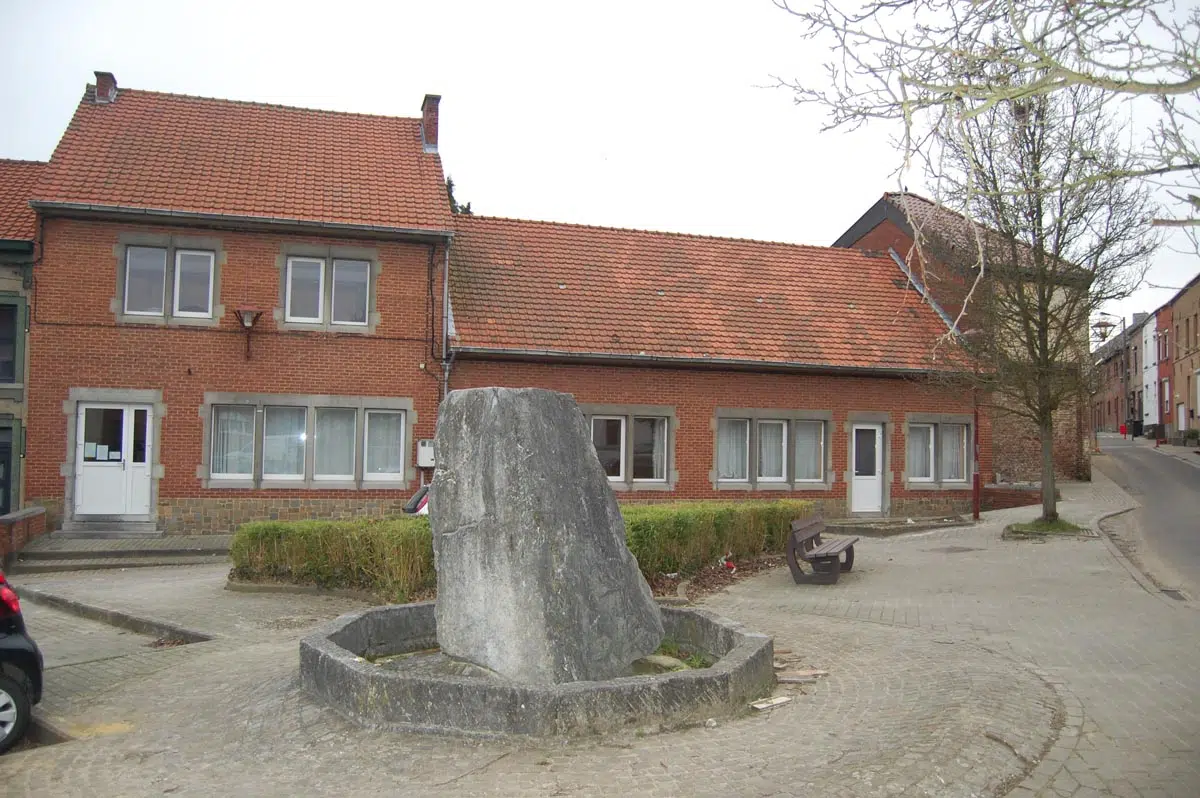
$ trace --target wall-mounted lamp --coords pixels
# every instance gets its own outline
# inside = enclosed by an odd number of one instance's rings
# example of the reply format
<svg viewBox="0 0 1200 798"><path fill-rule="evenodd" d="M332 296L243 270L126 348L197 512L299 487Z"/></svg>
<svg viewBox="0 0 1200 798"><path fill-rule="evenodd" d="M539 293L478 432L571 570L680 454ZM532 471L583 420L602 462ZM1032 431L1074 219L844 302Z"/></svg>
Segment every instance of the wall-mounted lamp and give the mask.
<svg viewBox="0 0 1200 798"><path fill-rule="evenodd" d="M247 360L250 360L251 342L251 332L258 319L264 311L247 307L241 307L234 310L239 322L246 332L246 344L245 355Z"/></svg>

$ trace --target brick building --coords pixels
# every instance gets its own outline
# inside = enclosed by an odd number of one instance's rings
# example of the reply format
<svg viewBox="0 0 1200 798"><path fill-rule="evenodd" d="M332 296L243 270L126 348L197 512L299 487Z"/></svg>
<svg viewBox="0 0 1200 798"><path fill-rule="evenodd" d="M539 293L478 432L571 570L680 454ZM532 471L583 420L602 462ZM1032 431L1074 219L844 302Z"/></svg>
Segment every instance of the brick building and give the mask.
<svg viewBox="0 0 1200 798"><path fill-rule="evenodd" d="M969 508L972 475L973 399L931 380L936 343L946 328L888 255L830 248L503 219L457 217L450 273L453 319L451 387L536 386L574 393L588 419L600 458L623 500L796 496L820 502L827 514L924 514ZM991 472L991 430L981 424L980 472Z"/></svg>
<svg viewBox="0 0 1200 798"><path fill-rule="evenodd" d="M23 506L24 445L28 403L27 398L28 349L26 339L29 317L29 299L37 233L37 218L28 203L32 190L44 167L43 163L0 159L0 516Z"/></svg>
<svg viewBox="0 0 1200 798"><path fill-rule="evenodd" d="M1176 439L1182 437L1183 433L1200 427L1200 275L1197 275L1175 295L1171 303L1171 317L1173 328L1173 349L1171 363L1172 370L1170 400L1174 422L1173 432Z"/></svg>
<svg viewBox="0 0 1200 798"><path fill-rule="evenodd" d="M434 435L438 402L446 390L487 385L538 386L574 393L589 421L599 457L622 501L795 496L818 501L830 515L920 514L969 508L974 464L987 482L999 471L988 414L978 422L979 451L974 457L976 398L936 379L956 360L945 322L906 278L906 266L887 253L451 215L437 148L438 97L427 96L417 119L326 112L120 89L111 74L97 73L62 140L29 194L39 227L34 312L30 317L25 495L65 528L222 532L250 519L394 514L429 471L418 467L417 443Z"/></svg>
<svg viewBox="0 0 1200 798"><path fill-rule="evenodd" d="M918 195L886 193L834 242L834 246L893 252L912 263L915 276L926 286L933 303L943 309L948 324L956 322L960 330L972 329L972 306L967 299L977 248L976 233L988 240L987 251L1007 251L1006 239L1002 241L999 233L971 226L965 218ZM992 462L995 478L1002 481L1038 481L1041 473L1041 446L1039 433L1032 421L1006 410L998 401L987 412L996 431ZM1090 479L1090 466L1086 443L1091 432L1091 415L1086 408L1086 396L1067 402L1055 415L1053 448L1056 477L1068 479ZM1080 329L1080 352L1087 347L1088 330Z"/></svg>
<svg viewBox="0 0 1200 798"><path fill-rule="evenodd" d="M112 74L98 73L31 195L42 225L31 348L26 495L66 528L155 528L170 531L222 531L251 518L392 514L404 503L418 479L413 440L433 435L439 386L441 285L451 221L437 145L438 97L426 97L422 120L312 111L119 89Z"/></svg>

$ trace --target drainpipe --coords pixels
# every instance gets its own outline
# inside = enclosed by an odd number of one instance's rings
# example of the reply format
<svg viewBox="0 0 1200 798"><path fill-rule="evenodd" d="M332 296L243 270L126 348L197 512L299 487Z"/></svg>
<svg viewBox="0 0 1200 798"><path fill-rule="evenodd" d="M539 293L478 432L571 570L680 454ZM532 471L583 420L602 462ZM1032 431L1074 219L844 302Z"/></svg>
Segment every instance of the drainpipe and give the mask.
<svg viewBox="0 0 1200 798"><path fill-rule="evenodd" d="M449 255L451 238L447 236L444 248L443 277L443 312L442 335L442 399L447 395L449 388L450 369L452 364L448 349L449 337L450 298L449 285L449 268L450 262Z"/></svg>
<svg viewBox="0 0 1200 798"><path fill-rule="evenodd" d="M972 502L973 520L979 521L981 508L981 477L979 468L980 464L980 438L979 423L978 388L973 390L973 467Z"/></svg>

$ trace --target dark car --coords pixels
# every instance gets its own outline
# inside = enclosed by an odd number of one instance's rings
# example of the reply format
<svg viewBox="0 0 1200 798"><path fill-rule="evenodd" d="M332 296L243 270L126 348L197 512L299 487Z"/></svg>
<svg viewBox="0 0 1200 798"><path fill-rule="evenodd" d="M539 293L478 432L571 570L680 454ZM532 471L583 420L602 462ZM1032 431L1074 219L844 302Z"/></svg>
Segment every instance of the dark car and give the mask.
<svg viewBox="0 0 1200 798"><path fill-rule="evenodd" d="M37 645L27 634L17 594L0 571L0 753L4 752L20 741L29 728L33 706L41 700L42 691L43 657Z"/></svg>

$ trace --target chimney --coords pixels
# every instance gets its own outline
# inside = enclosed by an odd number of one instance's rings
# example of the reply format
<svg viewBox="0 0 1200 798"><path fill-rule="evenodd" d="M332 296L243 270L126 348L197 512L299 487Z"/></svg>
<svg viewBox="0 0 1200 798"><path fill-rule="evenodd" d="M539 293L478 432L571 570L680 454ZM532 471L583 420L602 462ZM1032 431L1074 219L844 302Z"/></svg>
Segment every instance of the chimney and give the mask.
<svg viewBox="0 0 1200 798"><path fill-rule="evenodd" d="M97 71L94 73L96 78L95 91L95 102L98 104L107 104L115 101L117 96L117 82L114 75L109 72Z"/></svg>
<svg viewBox="0 0 1200 798"><path fill-rule="evenodd" d="M438 153L438 128L440 95L426 94L422 104L422 118L421 129L424 152Z"/></svg>

